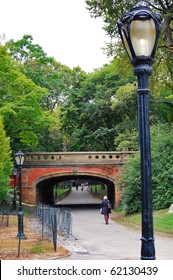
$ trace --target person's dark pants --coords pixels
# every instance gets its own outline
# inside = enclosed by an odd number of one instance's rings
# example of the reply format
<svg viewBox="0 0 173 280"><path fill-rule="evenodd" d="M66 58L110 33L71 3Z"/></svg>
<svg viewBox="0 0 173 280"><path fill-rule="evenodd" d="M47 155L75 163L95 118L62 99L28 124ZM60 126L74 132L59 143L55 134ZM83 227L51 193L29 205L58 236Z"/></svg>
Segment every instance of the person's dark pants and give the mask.
<svg viewBox="0 0 173 280"><path fill-rule="evenodd" d="M104 214L105 223L108 224L109 217L109 213L105 213L107 214Z"/></svg>

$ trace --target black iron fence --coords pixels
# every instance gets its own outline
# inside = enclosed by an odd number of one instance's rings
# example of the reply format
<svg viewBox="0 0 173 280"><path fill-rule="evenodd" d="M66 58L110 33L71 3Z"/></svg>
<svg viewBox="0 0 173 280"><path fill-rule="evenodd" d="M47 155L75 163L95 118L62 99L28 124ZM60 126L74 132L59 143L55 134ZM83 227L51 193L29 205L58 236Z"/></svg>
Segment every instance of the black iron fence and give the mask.
<svg viewBox="0 0 173 280"><path fill-rule="evenodd" d="M73 235L72 232L73 214L72 216L71 209L69 208L61 207L55 207L40 203L37 206L36 211L37 217L39 220L41 224L41 232L42 238L45 236L51 240L52 240L54 245L54 249L56 252L57 240L57 236L58 234L62 236L66 239L70 236L71 236L76 239Z"/></svg>

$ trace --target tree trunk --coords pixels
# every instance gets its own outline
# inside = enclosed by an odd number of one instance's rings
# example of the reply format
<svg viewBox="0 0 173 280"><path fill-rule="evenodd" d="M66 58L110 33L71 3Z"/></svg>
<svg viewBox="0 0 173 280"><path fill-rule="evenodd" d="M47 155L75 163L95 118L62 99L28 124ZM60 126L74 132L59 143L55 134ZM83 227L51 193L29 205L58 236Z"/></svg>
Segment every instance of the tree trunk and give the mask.
<svg viewBox="0 0 173 280"><path fill-rule="evenodd" d="M165 42L168 47L171 53L172 52L173 54L173 40L171 26L170 27L171 23L172 19L173 21L173 17L171 17L171 18L167 16L164 20L164 38Z"/></svg>

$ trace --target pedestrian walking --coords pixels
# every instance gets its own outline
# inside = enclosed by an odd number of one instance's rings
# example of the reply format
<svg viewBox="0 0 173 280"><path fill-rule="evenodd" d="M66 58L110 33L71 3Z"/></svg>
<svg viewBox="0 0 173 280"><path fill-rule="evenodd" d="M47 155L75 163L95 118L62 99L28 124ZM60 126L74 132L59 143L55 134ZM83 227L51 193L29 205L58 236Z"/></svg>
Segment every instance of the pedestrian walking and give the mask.
<svg viewBox="0 0 173 280"><path fill-rule="evenodd" d="M103 200L101 204L101 214L105 215L104 216L105 224L108 224L109 218L109 214L111 213L111 209L112 207L110 202L107 197L108 196L104 196Z"/></svg>

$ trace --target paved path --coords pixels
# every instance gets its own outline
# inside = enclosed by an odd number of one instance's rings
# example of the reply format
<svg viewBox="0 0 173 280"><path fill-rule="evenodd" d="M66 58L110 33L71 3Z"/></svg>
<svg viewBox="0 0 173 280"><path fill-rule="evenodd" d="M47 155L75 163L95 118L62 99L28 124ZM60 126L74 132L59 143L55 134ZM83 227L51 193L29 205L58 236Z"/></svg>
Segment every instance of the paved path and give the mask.
<svg viewBox="0 0 173 280"><path fill-rule="evenodd" d="M74 236L78 238L76 240L72 237L70 237L65 241L63 245L67 247L72 253L67 259L79 260L78 259L90 260L94 259L101 260L105 259L120 260L124 260L126 259L131 260L140 259L140 253L141 243L140 239L141 235L141 230L132 230L118 224L110 220L109 224L105 225L103 217L99 212L99 207L81 208L79 206L72 206L73 220L73 229L72 231ZM170 238L163 235L155 235L156 241L155 240L156 256L156 260L163 260L168 259L173 260L173 238ZM86 191L87 192L74 192L65 200L69 205L70 199L76 196L78 203L81 198L83 202L89 201L90 194ZM86 193L86 199L84 197Z"/></svg>
<svg viewBox="0 0 173 280"><path fill-rule="evenodd" d="M60 206L61 205L74 205L91 204L99 205L101 204L101 200L92 196L90 192L88 191L88 187L84 187L84 190L82 191L80 186L77 191L76 188L73 187L71 193L65 198L57 203L56 204Z"/></svg>

